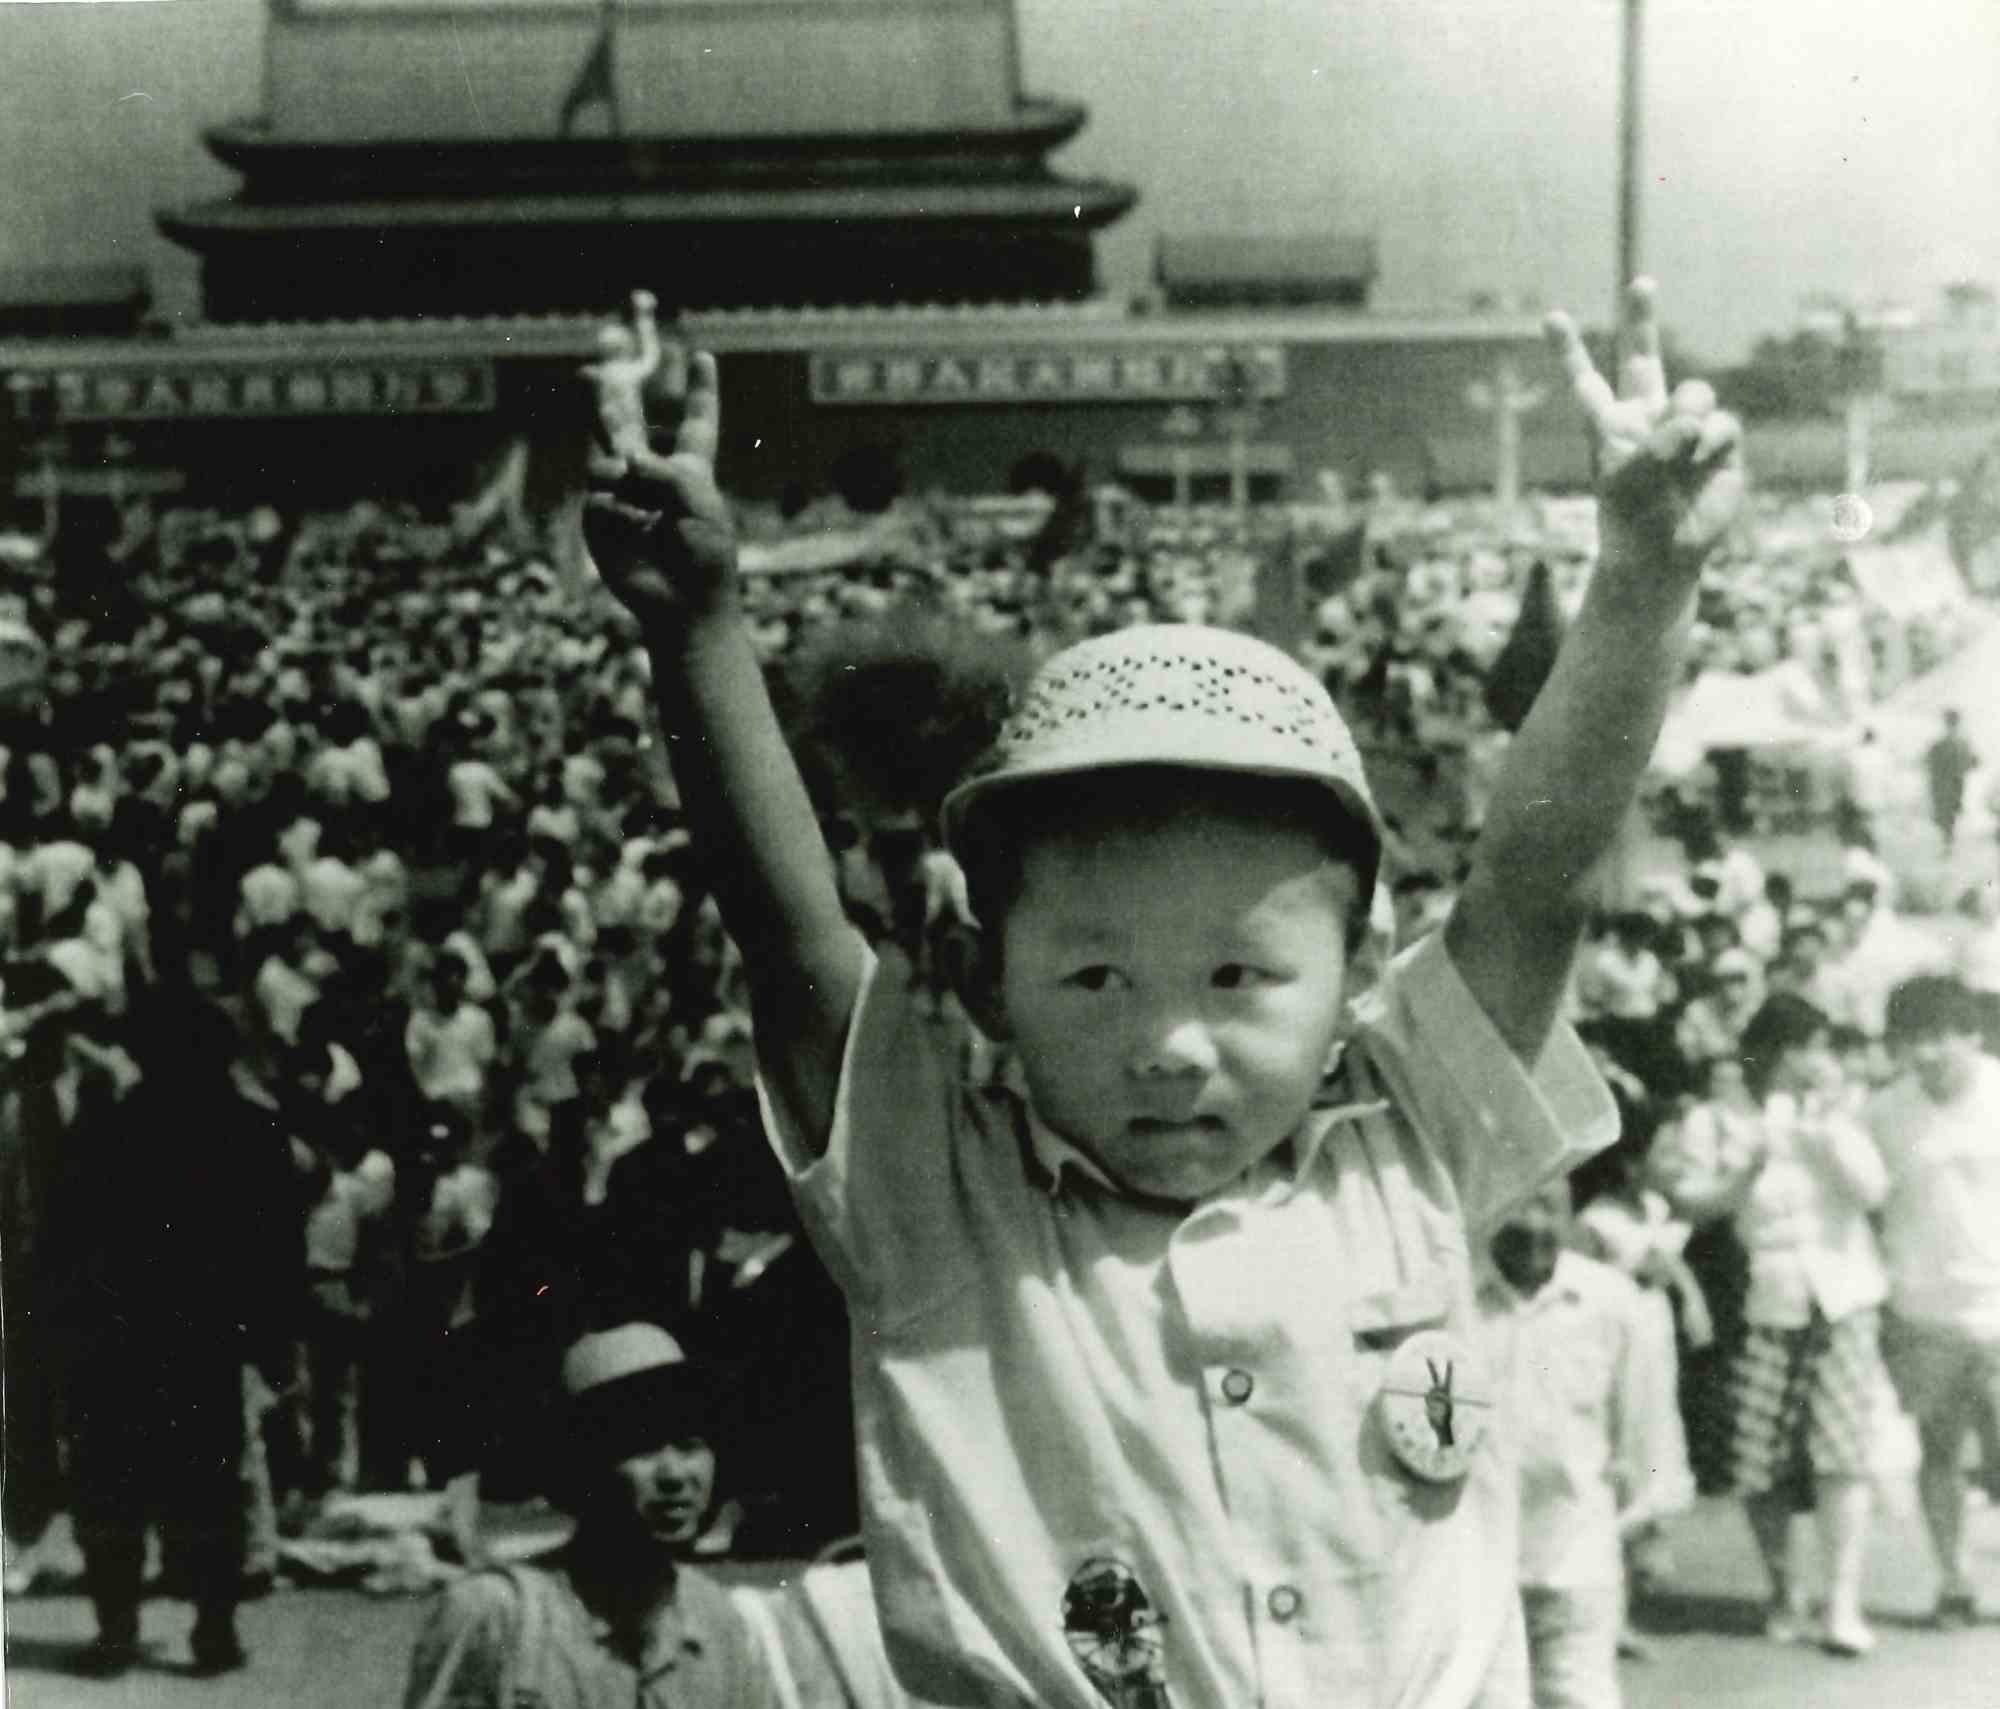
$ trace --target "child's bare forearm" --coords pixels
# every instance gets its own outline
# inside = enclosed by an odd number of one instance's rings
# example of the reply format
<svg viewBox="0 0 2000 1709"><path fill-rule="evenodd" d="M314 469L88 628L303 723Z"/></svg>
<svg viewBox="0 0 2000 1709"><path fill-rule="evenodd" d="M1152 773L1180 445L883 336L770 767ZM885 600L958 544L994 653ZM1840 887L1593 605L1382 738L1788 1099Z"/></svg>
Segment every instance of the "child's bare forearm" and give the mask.
<svg viewBox="0 0 2000 1709"><path fill-rule="evenodd" d="M605 358L586 372L597 393L598 438L582 520L585 540L599 573L645 634L670 765L729 930L744 953L763 1064L781 1101L822 1141L831 1118L847 1021L860 987L865 951L845 916L815 813L772 706L741 610L734 519L714 475L720 428L719 382L714 357L697 351L690 359L687 398L669 455L654 449L646 417L644 349L651 343L651 299L636 293L633 329L605 328Z"/></svg>
<svg viewBox="0 0 2000 1709"><path fill-rule="evenodd" d="M1666 391L1650 281L1635 281L1627 303L1629 350L1621 393L1600 376L1569 317L1552 315L1549 327L1597 446L1601 560L1582 608L1503 768L1475 859L1447 932L1446 944L1472 992L1519 1057L1533 1061L1547 1038L1583 922L1595 869L1615 842L1657 738L1684 642L1701 565L1737 515L1743 487L1737 426L1699 381Z"/></svg>
<svg viewBox="0 0 2000 1709"><path fill-rule="evenodd" d="M1489 811L1481 852L1506 873L1511 902L1580 923L1591 875L1619 834L1659 735L1669 693L1680 667L1691 616L1695 576L1677 577L1668 562L1643 563L1609 557L1601 564L1548 680L1509 754Z"/></svg>
<svg viewBox="0 0 2000 1709"><path fill-rule="evenodd" d="M1473 868L1446 935L1453 958L1515 1052L1526 1061L1537 1057L1557 1012L1563 979L1581 934L1597 868L1618 837L1659 733L1691 610L1691 583L1669 597L1663 594L1668 578L1604 563L1523 728L1510 747L1475 853Z"/></svg>
<svg viewBox="0 0 2000 1709"><path fill-rule="evenodd" d="M848 1023L860 991L866 952L840 901L830 856L801 776L778 723L746 625L731 604L649 641L656 697L676 785L729 932L744 954L761 1066L772 1091L814 1149L825 1146L830 1132Z"/></svg>
<svg viewBox="0 0 2000 1709"><path fill-rule="evenodd" d="M727 926L751 962L774 955L799 971L852 938L816 814L775 714L745 622L732 602L648 641L655 691L673 775Z"/></svg>

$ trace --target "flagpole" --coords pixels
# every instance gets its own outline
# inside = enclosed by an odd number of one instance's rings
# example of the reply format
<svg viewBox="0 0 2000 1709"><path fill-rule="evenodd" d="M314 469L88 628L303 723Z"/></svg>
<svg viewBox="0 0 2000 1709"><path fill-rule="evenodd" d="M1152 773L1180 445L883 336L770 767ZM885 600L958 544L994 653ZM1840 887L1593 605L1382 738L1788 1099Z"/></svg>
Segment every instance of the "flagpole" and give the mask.
<svg viewBox="0 0 2000 1709"><path fill-rule="evenodd" d="M1643 92L1644 0L1624 0L1623 13L1619 123L1617 271L1612 304L1612 326L1619 326L1626 287L1641 272L1641 162L1643 127Z"/></svg>
<svg viewBox="0 0 2000 1709"><path fill-rule="evenodd" d="M614 141L623 140L624 132L615 53L615 26L616 0L603 0L601 24L603 39L606 45L607 77L607 101L610 135Z"/></svg>

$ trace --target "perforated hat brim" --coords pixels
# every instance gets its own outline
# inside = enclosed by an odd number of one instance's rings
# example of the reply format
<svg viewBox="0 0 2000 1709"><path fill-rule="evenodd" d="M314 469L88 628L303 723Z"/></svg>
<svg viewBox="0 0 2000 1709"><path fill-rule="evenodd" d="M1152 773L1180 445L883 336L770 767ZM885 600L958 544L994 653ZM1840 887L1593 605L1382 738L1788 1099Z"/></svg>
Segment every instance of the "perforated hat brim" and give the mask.
<svg viewBox="0 0 2000 1709"><path fill-rule="evenodd" d="M1306 768L1248 762L1225 751L1168 760L1110 749L1096 755L1077 754L1061 762L1052 761L969 779L948 794L942 809L942 832L946 849L964 861L968 836L976 833L975 816L994 807L997 798L1026 785L1096 772L1140 768L1159 770L1215 771L1314 784L1324 788L1345 817L1371 832L1378 856L1385 836L1372 800L1341 782Z"/></svg>
<svg viewBox="0 0 2000 1709"><path fill-rule="evenodd" d="M1082 642L1056 655L1037 672L1002 732L989 765L947 795L942 816L946 846L959 854L973 809L1000 791L1031 781L1119 768L1152 767L1235 773L1312 782L1326 787L1347 813L1369 828L1379 849L1384 834L1353 739L1323 685L1290 656L1251 636L1197 625L1137 626Z"/></svg>

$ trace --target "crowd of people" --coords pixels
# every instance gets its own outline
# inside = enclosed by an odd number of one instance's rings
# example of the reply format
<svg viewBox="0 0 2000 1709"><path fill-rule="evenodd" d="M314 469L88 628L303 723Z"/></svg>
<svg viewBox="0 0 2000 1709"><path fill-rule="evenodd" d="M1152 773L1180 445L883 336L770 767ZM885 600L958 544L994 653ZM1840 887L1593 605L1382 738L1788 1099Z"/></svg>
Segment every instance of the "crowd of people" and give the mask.
<svg viewBox="0 0 2000 1709"><path fill-rule="evenodd" d="M21 1561L59 1507L74 1516L107 1667L131 1659L148 1522L168 1532L171 1574L196 1604L195 1662L216 1672L242 1663L232 1617L245 1574L335 1490L405 1490L480 1474L489 1491L539 1487L534 1433L496 1430L503 1390L556 1388L577 1339L644 1322L716 1368L758 1401L706 1426L726 1439L727 1500L702 1505L708 1547L807 1556L858 1525L845 1311L764 1141L751 1079L750 986L655 727L653 667L630 622L552 542L462 530L366 504L338 516L128 512L107 539L57 538L8 594L47 649L37 683L0 716L0 1029L9 1395L7 1531ZM1865 1098L1897 1080L1890 1045L1967 1029L1957 983L1899 1022L1894 994L1945 952L1895 912L1893 876L1856 836L1836 894L1803 895L1698 806L1678 818L1686 870L1603 915L1577 963L1567 1010L1620 1100L1624 1138L1575 1180L1576 1201L1495 1240L1493 1315L1516 1316L1548 1285L1581 1312L1606 1288L1554 1263L1551 1244L1591 1251L1633 1281L1628 1380L1679 1394L1688 1440L1649 1454L1668 1471L1627 1496L1612 1533L1642 1584L1665 1573L1664 1520L1689 1498L1673 1467L1746 1497L1765 1544L1798 1500L1776 1424L1752 1442L1743 1403L1745 1361L1792 1406L1836 1365L1854 1391L1812 1413L1834 1563L1829 1642L1865 1651L1853 1566L1877 1441L1873 1313L1886 1293L1860 1258L1840 1299L1759 1267L1794 1203L1756 1211L1758 1169L1807 1101L1867 1135ZM1485 683L1536 574L1574 611L1597 544L1554 506L1532 526L1375 495L1359 564L1316 582L1311 522L1124 506L1112 528L1045 565L1026 542L928 512L912 550L842 569L744 580L745 624L797 734L829 735L829 660L883 661L940 624L979 637L993 682L1060 645L1140 624L1224 618L1277 552L1305 577L1299 650L1373 748L1426 761L1389 823L1385 884L1405 943L1440 923L1459 892L1499 750ZM850 752L807 767L847 918L943 982L939 934L974 911L932 835L944 775L990 736L985 678L906 723L949 753L907 756L891 780ZM1786 658L1845 693L1879 693L1913 655L1851 580L1757 554L1757 515L1722 546L1703 581L1690 669L1759 670ZM1774 1636L1803 1631L1804 1603L1772 1543ZM1887 1183L1856 1184L1845 1239L1859 1252ZM1999 962L1978 923L1961 970L1977 986ZM1438 755L1465 756L1464 786L1445 788ZM166 1395L186 1428L145 1429ZM863 772L880 787L843 802L837 789Z"/></svg>
<svg viewBox="0 0 2000 1709"><path fill-rule="evenodd" d="M1897 1469L1900 1407L1882 1359L1881 1313L1896 1281L1923 1291L1939 1267L1980 1289L1983 1242L1952 1239L1930 1208L1909 1210L1918 1123L1910 1107L1912 1070L1947 1040L1954 1071L1932 1101L1968 1121L1990 1120L1985 1076L1971 1071L1996 1036L1983 924L1911 921L1892 906L1893 877L1870 849L1850 848L1833 894L1800 895L1784 872L1765 872L1746 848L1711 844L1682 879L1650 885L1640 907L1604 917L1580 958L1572 992L1580 1033L1599 1054L1624 1113L1620 1142L1578 1174L1580 1245L1648 1289L1641 1346L1684 1428L1665 1447L1685 1489L1742 1496L1773 1588L1768 1634L1793 1643L1818 1633L1838 1654L1865 1655L1874 1645L1859 1602L1872 1489ZM1826 1543L1825 1625L1813 1624L1814 1593L1793 1569L1790 1517L1816 1509ZM1657 1510L1627 1542L1634 1591L1642 1593L1669 1567ZM1944 1607L1965 1595L1955 1522L1940 1543ZM1992 1209L1980 1170L1970 1163L1962 1187ZM1926 1406L1904 1391L1920 1426Z"/></svg>
<svg viewBox="0 0 2000 1709"><path fill-rule="evenodd" d="M269 1521L236 1547L269 1573L276 1531L297 1532L330 1490L434 1488L511 1454L490 1437L497 1390L596 1316L643 1315L707 1345L757 1345L770 1407L746 1421L736 1465L767 1547L809 1549L854 1524L837 1301L811 1261L757 1133L737 962L690 865L669 781L651 749L644 668L630 644L528 546L473 542L364 506L286 527L267 514L128 516L117 538L83 547L66 538L23 572L18 599L49 647L40 693L19 697L0 739L0 1029L6 1049L9 1535L29 1539L62 1504L97 1557L90 1493L112 1491L107 1526L133 1536L162 1490L186 1495L198 1530L242 1529L237 1494L177 1476L199 1445L125 1430L99 1452L93 1419L144 1419L147 1394L198 1388L224 1437L244 1430L235 1365L250 1369L250 1445L262 1449ZM106 1331L123 1325L140 1341L211 1348L201 1363L119 1357ZM105 1596L130 1604L137 1562Z"/></svg>

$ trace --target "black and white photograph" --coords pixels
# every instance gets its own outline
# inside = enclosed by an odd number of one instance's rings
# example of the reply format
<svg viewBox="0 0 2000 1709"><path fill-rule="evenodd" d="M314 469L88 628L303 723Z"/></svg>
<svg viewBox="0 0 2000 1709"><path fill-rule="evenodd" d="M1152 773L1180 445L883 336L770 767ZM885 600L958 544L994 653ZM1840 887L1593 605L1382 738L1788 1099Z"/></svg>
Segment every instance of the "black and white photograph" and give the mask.
<svg viewBox="0 0 2000 1709"><path fill-rule="evenodd" d="M35 1709L1988 1709L2000 1682L2000 4L1969 0L0 0L0 1697Z"/></svg>

